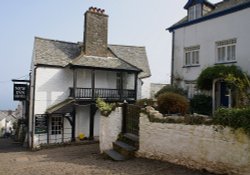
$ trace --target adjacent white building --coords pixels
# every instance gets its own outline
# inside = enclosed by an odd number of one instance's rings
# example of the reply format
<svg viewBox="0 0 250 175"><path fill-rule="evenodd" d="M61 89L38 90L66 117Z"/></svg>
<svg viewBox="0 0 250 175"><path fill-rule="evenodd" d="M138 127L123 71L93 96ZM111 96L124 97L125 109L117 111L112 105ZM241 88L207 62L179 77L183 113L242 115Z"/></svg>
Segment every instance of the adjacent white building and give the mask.
<svg viewBox="0 0 250 175"><path fill-rule="evenodd" d="M9 111L0 111L0 137L3 137L6 133L10 133L9 134L13 132L14 131L13 126L14 122L17 122L17 118L14 113L16 111L7 110Z"/></svg>
<svg viewBox="0 0 250 175"><path fill-rule="evenodd" d="M197 92L196 86L196 79L205 68L211 66L219 64L230 65L237 65L244 71L250 74L250 48L249 50L250 38L249 32L250 30L250 0L224 0L218 3L214 4L206 0L189 0L184 8L187 12L187 16L182 19L168 29L172 34L173 38L172 49L172 76L171 83L176 84L187 90L190 98ZM228 101L223 83L218 83L216 88L217 100L217 104L227 105Z"/></svg>
<svg viewBox="0 0 250 175"><path fill-rule="evenodd" d="M98 97L104 99L109 102L122 102L125 100L129 102L133 102L141 96L141 85L142 79L150 76L150 72L145 47L117 45L110 45L107 43L108 21L108 15L104 14L104 10L91 7L85 14L84 41L76 43L48 39L36 37L34 43L33 56L31 65L32 69L31 74L30 99L29 132L29 146L33 148L41 144L62 143L60 142L74 141L81 133L89 139L93 139L99 136L99 119L100 115L96 107L95 102Z"/></svg>

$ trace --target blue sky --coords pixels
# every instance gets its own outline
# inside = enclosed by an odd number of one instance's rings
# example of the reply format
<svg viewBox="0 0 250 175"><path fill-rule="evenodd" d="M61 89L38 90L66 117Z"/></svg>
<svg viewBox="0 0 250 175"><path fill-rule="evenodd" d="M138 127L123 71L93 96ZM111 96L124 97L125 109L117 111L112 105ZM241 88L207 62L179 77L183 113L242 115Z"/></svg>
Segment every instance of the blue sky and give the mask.
<svg viewBox="0 0 250 175"><path fill-rule="evenodd" d="M83 13L91 6L103 8L109 16L109 29L108 36L109 44L117 44L146 46L147 53L152 73L151 81L159 83L168 83L170 79L171 43L171 34L165 29L179 20L187 14L183 7L188 0L72 0L74 1L64 0L2 0L0 3L0 58L1 62L0 75L0 110L9 109L15 109L18 102L14 102L12 93L13 85L10 79L28 78L30 67L34 38L36 36L53 39L76 42L83 40ZM219 0L212 0L213 4Z"/></svg>

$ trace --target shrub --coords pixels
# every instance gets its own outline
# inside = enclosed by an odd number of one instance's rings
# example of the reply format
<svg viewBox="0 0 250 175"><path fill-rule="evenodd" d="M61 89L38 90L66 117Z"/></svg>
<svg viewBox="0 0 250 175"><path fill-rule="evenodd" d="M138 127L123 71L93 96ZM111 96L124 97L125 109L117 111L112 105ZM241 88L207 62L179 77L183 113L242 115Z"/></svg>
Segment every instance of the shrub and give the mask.
<svg viewBox="0 0 250 175"><path fill-rule="evenodd" d="M181 88L177 87L178 86L167 85L165 86L156 93L155 96L156 98L160 95L167 92L170 92L182 95L182 96L186 96L187 94L187 92Z"/></svg>
<svg viewBox="0 0 250 175"><path fill-rule="evenodd" d="M154 102L153 99L149 99L146 98L142 99L137 100L135 104L141 107L145 107L145 105L150 106L154 106Z"/></svg>
<svg viewBox="0 0 250 175"><path fill-rule="evenodd" d="M100 111L103 116L109 116L110 113L115 109L116 105L113 103L110 104L105 102L105 101L99 98L96 100L97 107L98 107Z"/></svg>
<svg viewBox="0 0 250 175"><path fill-rule="evenodd" d="M158 106L158 110L163 114L176 113L181 113L183 116L186 113L189 106L189 104L187 98L179 94L174 93L170 92L168 92L160 95L157 99Z"/></svg>
<svg viewBox="0 0 250 175"><path fill-rule="evenodd" d="M207 115L211 115L212 111L212 98L210 96L206 96L206 95L201 94L199 95L194 95L194 96L190 101L190 110L193 112L200 114Z"/></svg>
<svg viewBox="0 0 250 175"><path fill-rule="evenodd" d="M244 78L244 74L243 73L240 69L240 68L234 65L229 66L221 65L215 65L217 66L208 67L202 71L197 80L197 87L202 90L211 90L212 88L212 84L214 79L221 78L226 78L227 75L231 74L235 76L235 77Z"/></svg>
<svg viewBox="0 0 250 175"><path fill-rule="evenodd" d="M215 113L214 120L215 124L224 125L222 126L227 126L231 127L235 129L242 128L248 134L250 134L250 107L246 108L226 108L222 108L218 109Z"/></svg>

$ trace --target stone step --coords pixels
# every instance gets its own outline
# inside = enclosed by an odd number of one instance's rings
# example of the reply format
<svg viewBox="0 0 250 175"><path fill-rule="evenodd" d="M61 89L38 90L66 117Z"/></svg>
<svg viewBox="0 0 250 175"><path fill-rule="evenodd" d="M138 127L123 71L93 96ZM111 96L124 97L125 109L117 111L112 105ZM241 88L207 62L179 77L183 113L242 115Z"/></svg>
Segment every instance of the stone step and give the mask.
<svg viewBox="0 0 250 175"><path fill-rule="evenodd" d="M122 134L124 135L118 140L124 142L130 145L135 147L137 150L139 147L139 137L133 134L129 133L124 133L126 134Z"/></svg>
<svg viewBox="0 0 250 175"><path fill-rule="evenodd" d="M104 151L104 155L105 154L113 160L118 161L122 161L126 160L125 156L124 156L112 149L110 150L108 150Z"/></svg>
<svg viewBox="0 0 250 175"><path fill-rule="evenodd" d="M129 159L134 157L135 153L136 149L137 150L136 148L121 141L117 141L113 143L113 149L124 156L125 156L125 158Z"/></svg>
<svg viewBox="0 0 250 175"><path fill-rule="evenodd" d="M129 133L125 133L124 136L125 137L130 140L134 142L139 142L139 137L136 135Z"/></svg>
<svg viewBox="0 0 250 175"><path fill-rule="evenodd" d="M135 147L121 141L117 141L113 143L114 145L119 146L119 147L128 151L136 151L137 149Z"/></svg>

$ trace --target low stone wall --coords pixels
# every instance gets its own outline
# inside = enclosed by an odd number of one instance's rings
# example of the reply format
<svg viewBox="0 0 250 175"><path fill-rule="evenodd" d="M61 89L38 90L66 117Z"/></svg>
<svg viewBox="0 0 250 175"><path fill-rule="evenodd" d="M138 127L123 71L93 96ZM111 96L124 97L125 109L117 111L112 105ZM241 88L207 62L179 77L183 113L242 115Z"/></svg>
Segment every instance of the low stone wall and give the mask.
<svg viewBox="0 0 250 175"><path fill-rule="evenodd" d="M149 121L147 114L141 114L140 120L139 143L139 150L137 154L140 157L146 157L146 158L162 160L186 166L190 168L199 169L205 169L212 172L219 173L224 173L242 175L250 175L250 138L241 131L239 130L233 131L229 128L220 128L217 126L191 125L179 124L157 123L153 123Z"/></svg>
<svg viewBox="0 0 250 175"><path fill-rule="evenodd" d="M104 116L101 116L100 119L99 139L100 143L100 150L102 154L104 152L102 151L108 150L113 148L113 147L112 143L116 141L118 136L121 132L122 126L122 109L120 106L113 111L111 113L108 117Z"/></svg>

